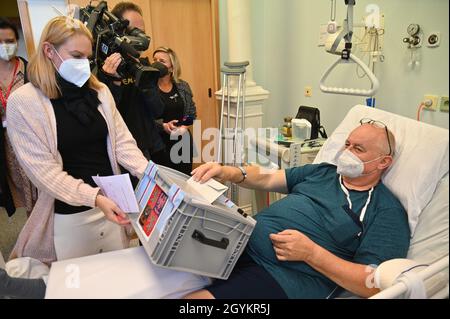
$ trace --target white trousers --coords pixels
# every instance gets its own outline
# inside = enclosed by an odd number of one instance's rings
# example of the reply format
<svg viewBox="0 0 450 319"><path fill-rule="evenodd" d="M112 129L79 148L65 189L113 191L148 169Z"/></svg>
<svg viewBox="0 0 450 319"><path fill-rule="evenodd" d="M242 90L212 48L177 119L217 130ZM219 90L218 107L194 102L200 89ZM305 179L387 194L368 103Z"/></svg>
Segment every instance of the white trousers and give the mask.
<svg viewBox="0 0 450 319"><path fill-rule="evenodd" d="M54 241L57 259L62 260L92 255L104 252L128 248L126 237L122 227L107 220L101 210L97 208L93 208L84 212L69 215L61 214L55 214L54 225Z"/></svg>

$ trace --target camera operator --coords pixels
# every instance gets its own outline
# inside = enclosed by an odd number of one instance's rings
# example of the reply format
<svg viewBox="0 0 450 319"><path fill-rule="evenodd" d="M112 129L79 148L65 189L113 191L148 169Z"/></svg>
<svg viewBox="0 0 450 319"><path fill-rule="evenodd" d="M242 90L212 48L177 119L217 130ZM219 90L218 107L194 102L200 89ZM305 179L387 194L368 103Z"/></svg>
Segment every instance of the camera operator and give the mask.
<svg viewBox="0 0 450 319"><path fill-rule="evenodd" d="M142 152L147 159L151 159L155 162L159 162L167 156L165 149L165 145L159 133L155 120L162 116L164 109L164 105L158 93L157 79L154 83L148 83L145 90L138 88L135 84L133 78L120 78L117 72L119 65L123 58L120 53L114 53L106 58L104 63L101 69L98 73L98 79L108 85L113 95L120 113ZM145 27L141 9L133 3L129 2L119 2L110 12L120 19L125 19L129 21L129 28L137 28L145 32ZM150 65L150 62L145 57L138 60L144 65Z"/></svg>

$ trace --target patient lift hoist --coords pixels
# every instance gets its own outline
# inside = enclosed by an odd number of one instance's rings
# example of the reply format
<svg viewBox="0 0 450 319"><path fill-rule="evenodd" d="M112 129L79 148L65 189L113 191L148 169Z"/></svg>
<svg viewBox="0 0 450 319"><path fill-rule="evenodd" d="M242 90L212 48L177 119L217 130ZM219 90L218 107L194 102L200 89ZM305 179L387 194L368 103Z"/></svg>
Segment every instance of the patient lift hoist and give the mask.
<svg viewBox="0 0 450 319"><path fill-rule="evenodd" d="M242 152L245 127L245 98L246 76L246 68L249 64L248 60L243 62L225 62L221 70L223 76L222 95L220 119L220 136L219 140L217 162L235 166L241 164L243 160L241 156ZM237 77L238 81L235 113L231 115L231 102L230 81L230 77ZM230 196L233 202L237 203L238 199L238 186L232 183ZM227 96L226 131L224 125L225 91L225 87ZM231 116L235 117L234 129L230 128ZM239 126L239 117L241 117L241 122ZM223 139L226 143L221 143ZM230 157L229 151L232 152ZM226 149L223 152L222 148Z"/></svg>
<svg viewBox="0 0 450 319"><path fill-rule="evenodd" d="M319 85L322 92L327 93L351 95L371 97L376 93L379 87L379 81L369 67L356 56L351 53L352 46L353 24L353 8L355 4L355 0L345 0L345 4L348 6L347 13L347 18L344 20L343 29L336 38L329 52L333 54L340 54L341 56L336 62L332 64L322 77ZM331 87L325 86L325 82L332 70L340 64L345 64L348 63L356 63L367 75L371 83L371 87L369 90L365 89ZM337 49L343 38L345 41L345 48L340 53Z"/></svg>

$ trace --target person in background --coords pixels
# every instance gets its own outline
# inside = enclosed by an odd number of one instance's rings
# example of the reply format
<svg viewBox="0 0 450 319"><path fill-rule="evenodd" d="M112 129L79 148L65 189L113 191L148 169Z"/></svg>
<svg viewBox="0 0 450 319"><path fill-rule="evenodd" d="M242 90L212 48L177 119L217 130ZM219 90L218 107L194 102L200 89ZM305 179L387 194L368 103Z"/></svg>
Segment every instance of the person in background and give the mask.
<svg viewBox="0 0 450 319"><path fill-rule="evenodd" d="M148 160L159 161L166 157L165 146L163 141L156 126L155 120L161 117L164 107L157 90L157 77L154 83L148 83L148 88L144 91L136 86L133 78L121 78L116 71L123 58L120 53L116 52L106 58L98 74L99 80L105 83L110 89L116 102L117 107L125 122L137 143L138 146ZM119 2L110 12L118 18L129 20L129 28L137 28L145 32L145 26L140 7L133 3L129 2ZM140 58L140 62L145 65L149 66L150 62L145 58ZM138 183L134 179L133 184Z"/></svg>
<svg viewBox="0 0 450 319"><path fill-rule="evenodd" d="M36 54L30 61L28 68L29 83L16 90L9 98L7 106L8 130L14 150L20 163L32 182L39 189L39 197L30 216L20 234L10 257L31 257L47 264L54 261L96 254L101 252L127 248L129 241L124 227L130 223L125 213L110 199L101 193L91 176L106 176L120 173L119 163L137 177L141 177L148 162L139 149L115 106L114 100L109 89L92 75L88 58L92 55L93 37L82 21L65 17L56 17L49 21L43 30Z"/></svg>
<svg viewBox="0 0 450 319"><path fill-rule="evenodd" d="M154 51L153 56L154 62L159 62L165 65L169 73L158 80L159 93L164 103L164 112L162 116L162 123L159 124L164 128L161 132L169 157L169 161L157 163L173 168L188 175L192 172L193 147L193 140L190 132L189 127L196 118L196 106L193 100L193 95L190 87L188 83L180 78L181 72L181 66L178 58L176 54L172 49L165 47L159 47Z"/></svg>
<svg viewBox="0 0 450 319"><path fill-rule="evenodd" d="M342 288L361 297L369 297L380 291L371 283L376 266L389 259L406 257L409 248L410 236L407 214L398 199L381 181L381 177L394 161L395 137L383 123L370 119L362 119L359 126L350 133L343 148L337 153L336 160L337 166L326 163L306 165L285 170L279 170L269 173L256 166L242 167L221 166L216 163L208 163L193 170L194 180L204 182L213 177L239 184L248 188L289 194L256 215L257 222L245 250L227 281L217 280L203 290L189 294L185 298L209 298L228 299L251 298L258 299L271 298L275 299L296 298L333 298Z"/></svg>
<svg viewBox="0 0 450 319"><path fill-rule="evenodd" d="M0 206L5 207L9 216L12 216L17 208L24 207L28 216L31 212L34 204L37 198L37 190L32 184L19 164L12 148L8 134L6 113L7 101L12 92L13 92L27 82L26 71L27 61L20 57L16 56L17 52L19 35L17 27L7 19L0 18L0 108L1 120L3 128L0 137Z"/></svg>

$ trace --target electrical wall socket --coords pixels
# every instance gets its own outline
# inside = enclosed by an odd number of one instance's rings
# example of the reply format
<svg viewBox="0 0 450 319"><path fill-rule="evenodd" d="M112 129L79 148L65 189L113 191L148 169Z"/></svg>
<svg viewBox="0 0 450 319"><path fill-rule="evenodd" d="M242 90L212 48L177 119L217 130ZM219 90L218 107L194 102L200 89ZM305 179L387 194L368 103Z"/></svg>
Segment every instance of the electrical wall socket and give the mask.
<svg viewBox="0 0 450 319"><path fill-rule="evenodd" d="M441 112L449 112L449 96L441 96L439 106L439 108Z"/></svg>
<svg viewBox="0 0 450 319"><path fill-rule="evenodd" d="M312 87L310 86L306 86L304 89L304 93L305 97L312 97Z"/></svg>
<svg viewBox="0 0 450 319"><path fill-rule="evenodd" d="M424 109L425 110L437 111L438 110L438 106L439 96L435 95L425 95L424 97L424 101L429 100L433 101L431 106L425 106Z"/></svg>

